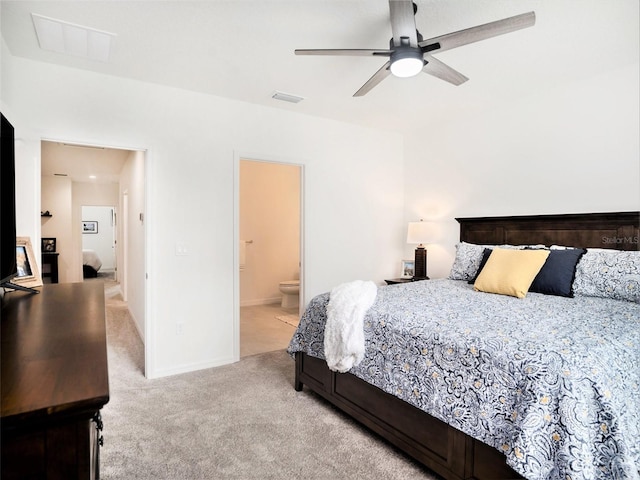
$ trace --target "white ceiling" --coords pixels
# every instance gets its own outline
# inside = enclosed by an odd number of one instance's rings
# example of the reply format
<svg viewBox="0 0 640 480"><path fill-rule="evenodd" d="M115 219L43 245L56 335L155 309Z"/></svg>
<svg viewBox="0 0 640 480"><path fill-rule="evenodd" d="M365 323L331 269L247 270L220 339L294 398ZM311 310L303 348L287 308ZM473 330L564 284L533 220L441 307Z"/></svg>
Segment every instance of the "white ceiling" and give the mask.
<svg viewBox="0 0 640 480"><path fill-rule="evenodd" d="M434 55L471 79L458 88L428 75L404 79L389 77L364 97L354 99L352 95L385 61L371 57L326 57L293 55L296 48L386 48L391 35L388 0L347 0L121 1L1 1L1 33L11 53L15 56L191 90L292 111L401 132L426 129L460 115L469 115L521 97L639 62L639 1L631 0L418 0L417 29L427 38L534 10L538 21L534 27ZM40 50L30 13L37 14L117 34L109 64ZM305 97L300 104L291 104L270 98L275 90Z"/></svg>

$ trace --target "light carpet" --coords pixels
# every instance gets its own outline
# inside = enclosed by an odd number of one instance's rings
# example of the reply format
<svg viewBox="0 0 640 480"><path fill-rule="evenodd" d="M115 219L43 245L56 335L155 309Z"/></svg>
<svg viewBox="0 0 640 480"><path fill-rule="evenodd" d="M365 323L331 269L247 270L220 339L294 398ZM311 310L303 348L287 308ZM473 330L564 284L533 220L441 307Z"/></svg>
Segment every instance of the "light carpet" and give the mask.
<svg viewBox="0 0 640 480"><path fill-rule="evenodd" d="M284 350L247 357L235 364L149 381L143 375L143 347L125 307L116 296L107 294L107 319L109 370L111 399L102 412L104 423L104 445L101 450L101 476L104 480L245 479L425 479L434 480L439 478L422 467L309 391L297 392L293 389L294 363Z"/></svg>

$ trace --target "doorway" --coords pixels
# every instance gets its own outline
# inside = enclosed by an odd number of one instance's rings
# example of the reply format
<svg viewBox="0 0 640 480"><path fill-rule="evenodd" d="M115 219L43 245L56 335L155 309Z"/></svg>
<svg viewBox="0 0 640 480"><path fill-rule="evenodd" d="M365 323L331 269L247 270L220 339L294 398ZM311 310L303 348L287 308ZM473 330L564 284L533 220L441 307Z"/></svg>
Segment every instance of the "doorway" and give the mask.
<svg viewBox="0 0 640 480"><path fill-rule="evenodd" d="M98 278L110 281L117 281L116 270L117 261L116 238L116 206L88 206L84 205L81 207L82 229L83 279Z"/></svg>
<svg viewBox="0 0 640 480"><path fill-rule="evenodd" d="M147 368L146 363L150 355L145 337L148 307L146 269L146 223L144 219L147 183L147 151L115 148L64 142L56 140L41 140L41 211L50 211L51 215L42 219L41 233L43 237L57 238L59 257L60 283L83 281L83 246L90 237L93 242L105 231L111 232L107 241L112 247L111 251L104 249L100 259L102 266L98 271L110 271L117 275L111 285L113 297L119 301L118 306L127 310L145 350L143 372ZM106 207L103 214L85 208Z"/></svg>
<svg viewBox="0 0 640 480"><path fill-rule="evenodd" d="M240 357L286 348L296 328L299 319L302 288L301 262L302 238L302 166L297 164L240 158L239 163L238 236Z"/></svg>

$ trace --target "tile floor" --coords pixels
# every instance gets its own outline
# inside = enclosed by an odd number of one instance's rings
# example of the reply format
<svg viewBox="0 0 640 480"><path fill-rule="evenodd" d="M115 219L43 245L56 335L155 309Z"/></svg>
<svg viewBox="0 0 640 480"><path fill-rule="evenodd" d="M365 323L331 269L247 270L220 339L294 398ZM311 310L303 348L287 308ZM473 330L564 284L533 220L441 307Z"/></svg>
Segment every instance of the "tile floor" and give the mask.
<svg viewBox="0 0 640 480"><path fill-rule="evenodd" d="M278 304L270 304L266 305L240 307L240 357L284 349L288 346L290 340L296 327L277 319L276 316L291 315L298 316L298 308L289 309L283 308ZM105 281L105 290L117 287L112 272L99 273L96 279L85 279L85 281ZM106 299L110 300L109 294ZM125 302L120 302L125 306Z"/></svg>
<svg viewBox="0 0 640 480"><path fill-rule="evenodd" d="M277 316L297 314L297 309L286 309L277 304L240 307L240 356L243 357L286 348L295 330L294 326L277 319Z"/></svg>

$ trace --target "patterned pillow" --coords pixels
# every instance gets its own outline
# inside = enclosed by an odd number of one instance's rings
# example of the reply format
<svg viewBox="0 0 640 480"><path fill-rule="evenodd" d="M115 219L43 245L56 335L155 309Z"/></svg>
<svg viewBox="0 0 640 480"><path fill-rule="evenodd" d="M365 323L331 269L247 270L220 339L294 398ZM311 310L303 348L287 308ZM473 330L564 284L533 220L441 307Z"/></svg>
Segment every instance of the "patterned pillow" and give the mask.
<svg viewBox="0 0 640 480"><path fill-rule="evenodd" d="M487 262L489 257L491 254L493 250L492 248L485 248L482 255L479 265L478 269L474 275L468 280L468 284L474 284L478 276Z"/></svg>
<svg viewBox="0 0 640 480"><path fill-rule="evenodd" d="M625 251L598 249L587 249L577 266L573 285L574 295L610 298L640 303L640 251Z"/></svg>
<svg viewBox="0 0 640 480"><path fill-rule="evenodd" d="M468 281L474 279L478 273L484 250L488 248L492 249L497 247L505 249L523 249L527 247L544 248L544 245L533 245L529 246L521 245L481 245L461 242L456 245L456 255L448 278L454 280L464 280Z"/></svg>
<svg viewBox="0 0 640 480"><path fill-rule="evenodd" d="M480 264L485 246L461 242L456 245L456 254L454 262L450 272L449 279L456 280L469 280L475 276Z"/></svg>

